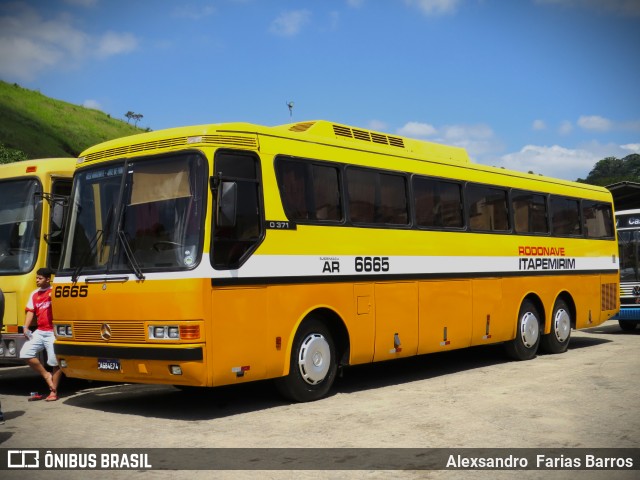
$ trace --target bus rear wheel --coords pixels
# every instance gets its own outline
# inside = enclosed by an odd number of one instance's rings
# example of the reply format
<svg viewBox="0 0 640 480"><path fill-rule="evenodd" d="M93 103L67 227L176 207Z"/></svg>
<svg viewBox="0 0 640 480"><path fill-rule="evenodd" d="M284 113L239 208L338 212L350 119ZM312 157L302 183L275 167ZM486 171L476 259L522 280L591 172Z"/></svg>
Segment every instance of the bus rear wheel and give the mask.
<svg viewBox="0 0 640 480"><path fill-rule="evenodd" d="M516 337L505 344L506 353L511 358L517 360L528 360L534 358L537 352L540 341L540 315L536 306L529 300L525 300L522 304L518 316L518 320Z"/></svg>
<svg viewBox="0 0 640 480"><path fill-rule="evenodd" d="M555 354L567 351L571 333L571 325L572 321L569 309L565 301L559 299L554 306L551 328L550 333L542 336L541 340L540 347L544 352Z"/></svg>
<svg viewBox="0 0 640 480"><path fill-rule="evenodd" d="M329 330L321 321L315 318L310 318L302 323L295 336L292 349L289 374L276 380L276 385L280 393L288 399L298 402L306 402L320 399L328 393L335 379L337 370L335 343Z"/></svg>

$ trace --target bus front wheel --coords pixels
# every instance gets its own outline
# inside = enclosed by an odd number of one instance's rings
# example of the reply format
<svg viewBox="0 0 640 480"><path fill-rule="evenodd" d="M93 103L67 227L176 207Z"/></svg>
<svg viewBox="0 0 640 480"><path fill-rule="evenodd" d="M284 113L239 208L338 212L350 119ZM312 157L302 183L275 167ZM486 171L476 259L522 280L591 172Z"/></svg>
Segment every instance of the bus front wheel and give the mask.
<svg viewBox="0 0 640 480"><path fill-rule="evenodd" d="M567 351L571 333L571 318L570 311L565 301L558 299L554 307L550 334L542 335L540 347L544 352L555 354Z"/></svg>
<svg viewBox="0 0 640 480"><path fill-rule="evenodd" d="M630 332L635 330L637 326L640 322L635 321L623 320L619 320L618 322L621 329L624 331Z"/></svg>
<svg viewBox="0 0 640 480"><path fill-rule="evenodd" d="M528 360L535 357L540 341L540 323L539 321L540 315L535 305L529 300L525 300L522 304L518 316L518 320L516 337L505 344L507 355L513 359L518 360Z"/></svg>
<svg viewBox="0 0 640 480"><path fill-rule="evenodd" d="M297 402L305 402L320 399L327 394L335 380L337 369L335 345L330 330L318 319L310 318L302 323L295 336L292 349L289 374L276 380L276 385L281 394L287 398Z"/></svg>

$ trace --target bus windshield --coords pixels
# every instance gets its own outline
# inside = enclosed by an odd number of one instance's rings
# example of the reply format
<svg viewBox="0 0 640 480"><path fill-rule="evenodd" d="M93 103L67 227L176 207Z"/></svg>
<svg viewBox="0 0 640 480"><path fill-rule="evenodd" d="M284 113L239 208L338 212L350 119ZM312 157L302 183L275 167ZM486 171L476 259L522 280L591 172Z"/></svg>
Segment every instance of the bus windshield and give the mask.
<svg viewBox="0 0 640 480"><path fill-rule="evenodd" d="M622 230L618 231L621 282L636 282L640 281L640 229L636 230Z"/></svg>
<svg viewBox="0 0 640 480"><path fill-rule="evenodd" d="M10 275L24 273L31 271L37 258L41 220L41 204L42 198L38 194L42 193L41 183L35 179L19 179L0 182L0 275Z"/></svg>
<svg viewBox="0 0 640 480"><path fill-rule="evenodd" d="M140 279L143 272L194 268L200 260L202 239L202 223L205 209L206 161L199 154L191 153L125 162L118 162L80 171L75 176L69 215L68 233L60 269L75 271L74 275L135 272Z"/></svg>

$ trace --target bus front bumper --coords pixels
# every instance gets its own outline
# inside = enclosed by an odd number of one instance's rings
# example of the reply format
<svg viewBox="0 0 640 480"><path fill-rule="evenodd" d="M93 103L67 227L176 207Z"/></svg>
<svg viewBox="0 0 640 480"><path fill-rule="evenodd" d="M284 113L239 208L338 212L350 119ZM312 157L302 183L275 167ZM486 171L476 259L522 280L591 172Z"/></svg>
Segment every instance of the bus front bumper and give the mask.
<svg viewBox="0 0 640 480"><path fill-rule="evenodd" d="M135 347L123 345L90 345L68 344L56 342L54 347L59 364L65 374L70 377L102 381L136 383L205 386L207 379L204 361L204 347L200 345L191 345L187 347Z"/></svg>
<svg viewBox="0 0 640 480"><path fill-rule="evenodd" d="M623 320L640 321L640 306L637 307L626 307L628 308L621 307L620 311L611 319Z"/></svg>

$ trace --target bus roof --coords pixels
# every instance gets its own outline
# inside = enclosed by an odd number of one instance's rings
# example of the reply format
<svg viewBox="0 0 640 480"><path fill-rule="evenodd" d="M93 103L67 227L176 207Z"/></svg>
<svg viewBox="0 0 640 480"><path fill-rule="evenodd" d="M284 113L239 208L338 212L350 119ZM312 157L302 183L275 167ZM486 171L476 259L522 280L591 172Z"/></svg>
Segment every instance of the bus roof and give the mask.
<svg viewBox="0 0 640 480"><path fill-rule="evenodd" d="M124 153L118 147L125 144L131 146L130 152L159 148L157 144L161 139L164 146L177 146L198 143L207 143L232 147L244 146L258 148L257 136L269 136L310 141L338 146L345 146L345 142L353 148L355 142L360 148L421 157L425 156L448 163L469 164L470 160L465 149L368 130L348 126L322 120L315 120L270 127L241 122L180 127L139 134L109 141L96 145L82 152L81 157L92 161L97 152L102 152L101 158Z"/></svg>
<svg viewBox="0 0 640 480"><path fill-rule="evenodd" d="M32 175L36 175L42 173L65 173L71 176L77 162L76 158L68 157L70 158L54 158L34 159L15 162L0 165L0 179L14 178Z"/></svg>
<svg viewBox="0 0 640 480"><path fill-rule="evenodd" d="M603 187L580 183L533 174L473 163L464 148L451 146L353 127L323 120L313 120L270 127L241 122L187 126L148 132L104 142L89 148L82 153L79 159L79 163L139 155L159 149L181 149L198 146L260 149L260 137L271 137L373 152L422 161L459 166L483 172L488 172L541 182L574 187L595 192L611 194Z"/></svg>

